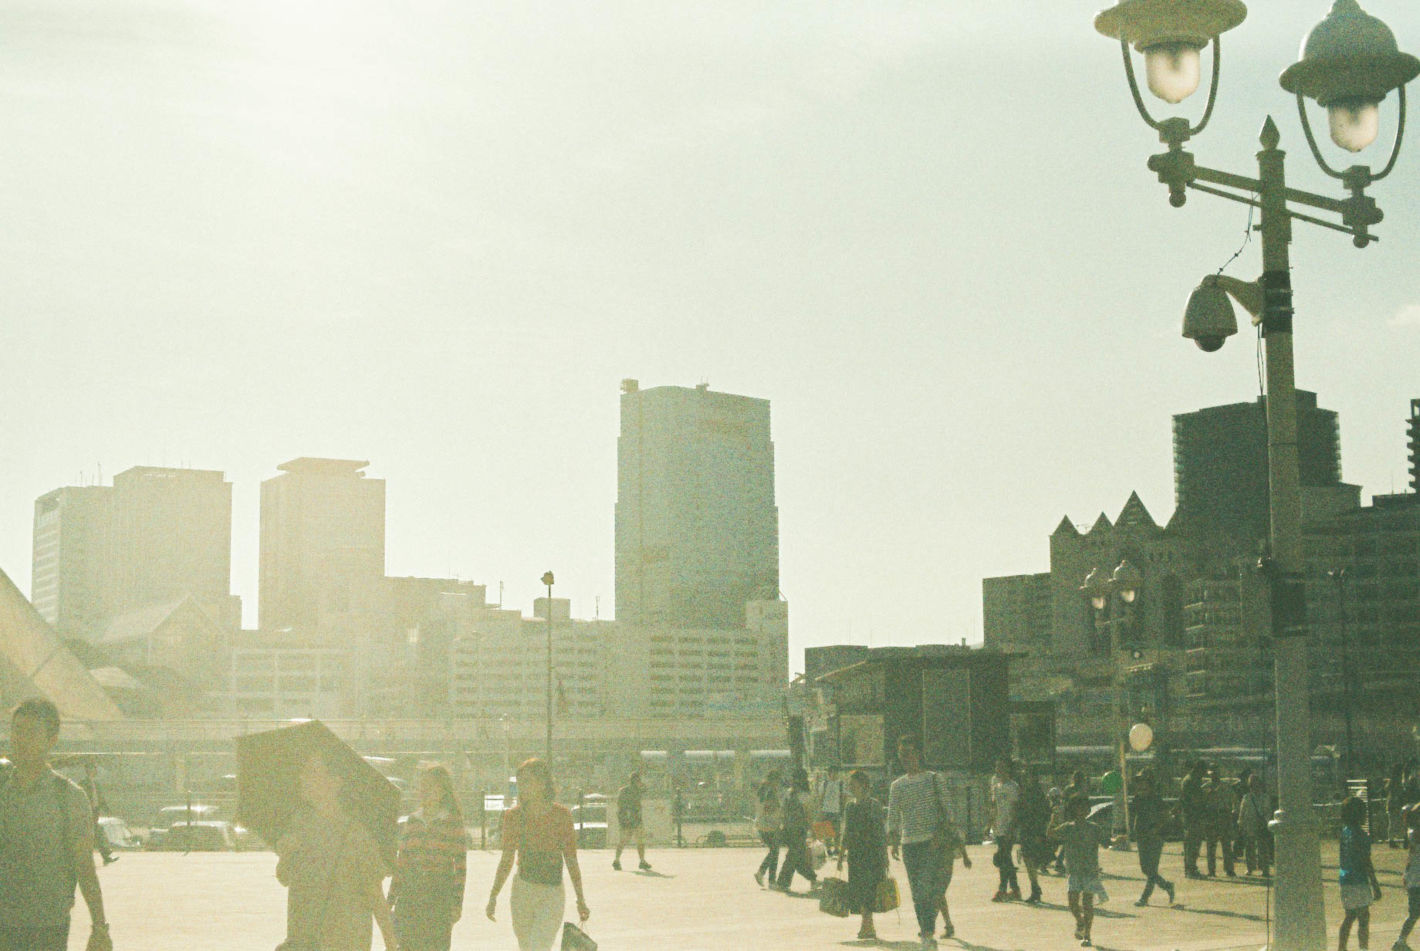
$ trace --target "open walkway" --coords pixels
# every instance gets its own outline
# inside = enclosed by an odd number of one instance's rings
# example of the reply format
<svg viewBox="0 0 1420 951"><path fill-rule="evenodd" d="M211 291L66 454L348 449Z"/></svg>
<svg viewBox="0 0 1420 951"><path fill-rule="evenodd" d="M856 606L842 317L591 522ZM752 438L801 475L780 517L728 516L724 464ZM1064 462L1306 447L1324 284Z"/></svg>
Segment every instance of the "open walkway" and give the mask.
<svg viewBox="0 0 1420 951"><path fill-rule="evenodd" d="M805 893L785 895L758 888L751 877L762 853L747 849L662 849L649 853L654 872L612 871L609 851L583 852L582 861L593 916L587 929L605 951L658 949L724 951L871 947L854 939L858 920L826 917ZM131 853L100 872L118 951L189 951L196 948L230 951L271 951L284 936L284 890L274 881L272 853L206 854ZM1105 951L1206 951L1261 947L1266 943L1269 890L1253 878L1182 881L1177 843L1164 853L1164 874L1179 883L1179 907L1134 907L1141 885L1134 853L1102 853L1111 901L1101 908L1094 930L1095 944ZM944 951L1008 951L1075 947L1072 921L1064 905L1064 878L1047 876L1042 906L990 903L996 880L988 847L972 848L973 870L958 869L950 893L957 938L940 942ZM514 949L505 890L495 924L482 915L496 860L494 852L471 853L465 918L454 930L455 951ZM1390 948L1405 913L1405 894L1399 882L1404 853L1382 847L1374 850L1385 896L1373 910L1372 949ZM907 950L918 947L910 907L878 917L879 947ZM1329 945L1339 919L1334 842L1323 842ZM82 950L89 929L80 903L70 947ZM906 883L899 864L892 867L906 897Z"/></svg>

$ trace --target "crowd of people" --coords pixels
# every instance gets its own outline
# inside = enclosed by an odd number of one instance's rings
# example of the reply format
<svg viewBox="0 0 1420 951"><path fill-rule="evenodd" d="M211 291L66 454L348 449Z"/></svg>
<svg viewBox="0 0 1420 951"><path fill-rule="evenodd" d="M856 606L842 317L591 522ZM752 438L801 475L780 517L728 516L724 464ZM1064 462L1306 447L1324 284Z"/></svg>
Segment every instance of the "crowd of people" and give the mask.
<svg viewBox="0 0 1420 951"><path fill-rule="evenodd" d="M313 753L300 762L296 812L275 844L277 878L287 889L287 936L280 951L369 951L377 928L387 949L449 951L453 926L461 918L467 875L467 833L450 771L438 763L420 767L417 808L399 826L397 858L391 870L373 835L343 809L341 772L323 754ZM874 912L897 903L890 863L901 862L923 949L936 947L938 918L944 939L955 936L947 895L957 860L972 867L942 775L924 768L919 740L905 735L896 748L902 772L889 785L886 806L875 797L872 778L859 769L844 780L831 771L815 791L802 767L787 778L772 773L758 788L755 826L767 850L753 877L760 886L788 892L796 874L818 889L817 865L836 855L847 913L860 916L858 939L875 940ZM28 699L11 713L11 769L0 780L0 951L64 951L77 889L91 915L87 951L108 951L113 947L94 861L96 784L90 774L83 789L52 769L49 759L61 731L59 714L52 702ZM1003 758L991 777L988 820L998 881L992 901L1041 903L1042 877L1053 871L1067 875L1066 896L1080 946L1091 947L1095 904L1106 900L1098 854L1112 833L1092 820L1087 782L1078 772L1066 789L1043 790L1040 780ZM1267 875L1271 864L1270 801L1261 777L1247 773L1230 782L1200 761L1185 774L1177 806L1170 809L1147 768L1133 778L1132 818L1144 888L1135 905L1146 906L1157 888L1173 903L1177 889L1158 869L1170 822L1182 821L1184 876L1204 877L1198 861L1206 854L1208 874L1235 876L1237 860L1252 874ZM485 913L496 921L500 893L511 877L510 915L520 951L550 951L564 927L565 882L571 881L580 922L589 918L571 811L559 803L548 762L533 757L517 769L518 802L503 818L501 851ZM1410 850L1403 878L1409 909L1392 951L1405 951L1420 914L1420 794L1408 800L1417 772L1401 770L1389 785L1380 820L1360 798L1342 802L1337 850L1343 916L1337 951L1346 951L1353 928L1362 951L1369 949L1370 905L1382 897L1372 858L1372 835ZM620 871L623 850L634 843L642 871L649 871L642 825L642 781L634 773L618 793L619 837L612 866ZM1025 867L1030 893L1023 898L1016 859Z"/></svg>
<svg viewBox="0 0 1420 951"><path fill-rule="evenodd" d="M955 936L947 895L957 860L972 867L941 776L923 768L919 741L908 735L898 744L900 775L890 785L886 807L875 798L871 778L861 770L849 774L845 792L837 773L831 770L812 796L807 771L796 769L785 786L778 773L771 773L758 787L755 826L766 851L753 876L759 886L787 892L798 873L815 892L821 883L807 854L815 841L849 870L844 894L848 911L860 917L859 939L875 939L874 911L881 907L880 890L894 861L902 864L923 948L935 947L939 915L943 939ZM1112 830L1091 820L1091 800L1086 776L1077 770L1066 787L1045 789L1039 779L1007 758L997 762L990 784L988 825L997 880L991 901L1039 904L1043 898L1042 878L1052 872L1067 877L1065 896L1075 924L1074 938L1084 947L1091 947L1094 906L1108 899L1100 874L1099 849L1112 843ZM1176 802L1166 801L1152 769L1143 769L1132 777L1129 818L1144 887L1133 904L1145 908L1157 891L1175 905L1178 887L1160 869L1164 842L1182 830L1182 875L1190 880L1217 877L1220 861L1224 877L1238 877L1239 862L1245 875L1268 879L1274 858L1270 821L1275 807L1262 778L1246 768L1234 779L1224 778L1216 766L1200 761L1189 764ZM1406 784L1420 781L1420 770L1401 771L1385 785L1384 808L1369 815L1366 803L1350 797L1342 805L1338 852L1344 918L1339 930L1339 951L1344 951L1353 926L1363 951L1369 948L1369 904L1378 898L1366 825L1379 826L1383 839L1410 849L1403 881L1408 895L1408 915L1392 951L1410 951L1407 942L1420 916L1420 791ZM1023 896L1019 871L1023 866L1030 893Z"/></svg>

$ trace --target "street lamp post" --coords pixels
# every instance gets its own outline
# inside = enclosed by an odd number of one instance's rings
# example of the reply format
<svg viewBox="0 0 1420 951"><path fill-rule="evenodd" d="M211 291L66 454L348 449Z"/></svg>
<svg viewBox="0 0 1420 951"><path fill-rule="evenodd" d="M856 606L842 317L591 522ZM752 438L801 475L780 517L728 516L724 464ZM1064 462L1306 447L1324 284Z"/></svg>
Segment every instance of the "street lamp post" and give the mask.
<svg viewBox="0 0 1420 951"><path fill-rule="evenodd" d="M1345 763L1343 780L1349 780L1356 775L1354 754L1353 715L1353 688L1354 678L1351 663L1346 596L1346 590L1349 577L1346 568L1330 569L1327 573L1335 585L1337 598L1342 668L1342 697L1345 728Z"/></svg>
<svg viewBox="0 0 1420 951"><path fill-rule="evenodd" d="M1393 170L1404 134L1405 84L1420 73L1420 60L1399 51L1393 33L1380 21L1364 13L1355 0L1337 0L1328 16L1305 37L1301 60L1281 73L1281 87L1295 95L1308 146L1320 167L1351 194L1341 200L1287 187L1278 128L1269 116L1261 132L1257 179L1199 166L1183 146L1207 124L1216 96L1220 67L1220 34L1242 23L1247 11L1241 0L1123 0L1095 18L1096 29L1120 43L1132 96L1142 119L1158 132L1168 151L1150 157L1148 166L1168 188L1172 206L1183 206L1190 188L1258 208L1263 274L1254 282L1210 274L1191 294L1183 334L1210 352L1237 330L1229 295L1251 313L1265 340L1271 552L1262 561L1269 581L1274 647L1279 807L1272 824L1276 841L1277 928L1273 947L1285 951L1320 951L1325 945L1319 845L1311 798L1306 612L1302 580L1301 523L1289 254L1293 219L1348 233L1359 249L1376 239L1368 231L1383 215L1364 189ZM1309 97L1328 110L1332 141L1350 152L1362 151L1377 138L1379 104L1396 89L1400 113L1392 155L1378 174L1359 164L1338 172L1326 162L1312 134L1304 101ZM1167 102L1179 103L1198 88L1200 51L1212 43L1212 75L1207 105L1198 126L1179 116L1156 121L1148 112L1134 76L1129 45L1144 53L1150 91ZM1340 217L1340 224L1300 212L1295 205Z"/></svg>
<svg viewBox="0 0 1420 951"><path fill-rule="evenodd" d="M1115 693L1115 719L1112 745L1117 755L1117 763L1121 778L1120 806L1115 815L1122 818L1123 834L1117 841L1117 848L1128 852L1130 823L1127 757L1127 735L1129 730L1125 679L1121 663L1123 647L1118 630L1122 617L1117 618L1111 615L1103 621L1109 628L1112 683ZM1086 577L1080 589L1088 598L1097 618L1110 608L1112 598L1117 597L1125 606L1121 611L1127 611L1136 599L1142 580L1141 573L1123 558L1111 575L1098 568L1093 569Z"/></svg>
<svg viewBox="0 0 1420 951"><path fill-rule="evenodd" d="M545 756L550 768L552 755L553 719L553 670L552 655L553 649L553 616L552 589L554 582L553 572L549 570L542 575L541 581L546 587L547 594L546 603L546 686L545 726L546 730L545 745Z"/></svg>

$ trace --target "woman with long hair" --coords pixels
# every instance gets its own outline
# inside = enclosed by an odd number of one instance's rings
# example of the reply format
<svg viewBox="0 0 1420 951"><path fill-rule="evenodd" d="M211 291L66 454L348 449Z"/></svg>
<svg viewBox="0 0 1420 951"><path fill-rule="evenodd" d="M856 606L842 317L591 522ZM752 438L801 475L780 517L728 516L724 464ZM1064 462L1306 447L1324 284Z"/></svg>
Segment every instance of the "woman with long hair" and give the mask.
<svg viewBox="0 0 1420 951"><path fill-rule="evenodd" d="M400 945L406 951L449 951L452 925L461 917L466 875L467 833L449 769L440 763L421 767L416 780L420 806L401 822L397 863L389 895Z"/></svg>
<svg viewBox="0 0 1420 951"><path fill-rule="evenodd" d="M579 919L585 922L591 913L585 900L577 855L577 843L570 810L554 801L555 787L547 762L533 757L517 767L518 802L502 819L502 851L485 914L494 921L498 895L517 862L517 873L512 884L510 902L514 928L520 951L550 951L558 935L565 906L562 870L564 863L576 894Z"/></svg>

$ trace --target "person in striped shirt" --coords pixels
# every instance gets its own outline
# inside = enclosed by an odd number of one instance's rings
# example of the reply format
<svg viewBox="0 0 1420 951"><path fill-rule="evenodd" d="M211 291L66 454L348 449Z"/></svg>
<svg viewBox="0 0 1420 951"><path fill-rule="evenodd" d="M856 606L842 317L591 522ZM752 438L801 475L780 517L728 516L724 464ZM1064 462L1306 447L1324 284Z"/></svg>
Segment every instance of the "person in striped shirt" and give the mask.
<svg viewBox="0 0 1420 951"><path fill-rule="evenodd" d="M920 740L908 734L898 741L898 756L905 773L892 782L889 789L888 820L888 838L894 860L901 859L904 865L919 926L919 935L923 949L936 948L934 934L940 896L944 893L942 850L944 843L935 842L938 827L948 815L943 786L938 776L922 767Z"/></svg>
<svg viewBox="0 0 1420 951"><path fill-rule="evenodd" d="M390 887L389 900L393 908L396 931L403 951L449 951L452 926L461 916L465 888L467 836L449 768L439 763L421 768L416 782L421 806L400 822L397 865Z"/></svg>

